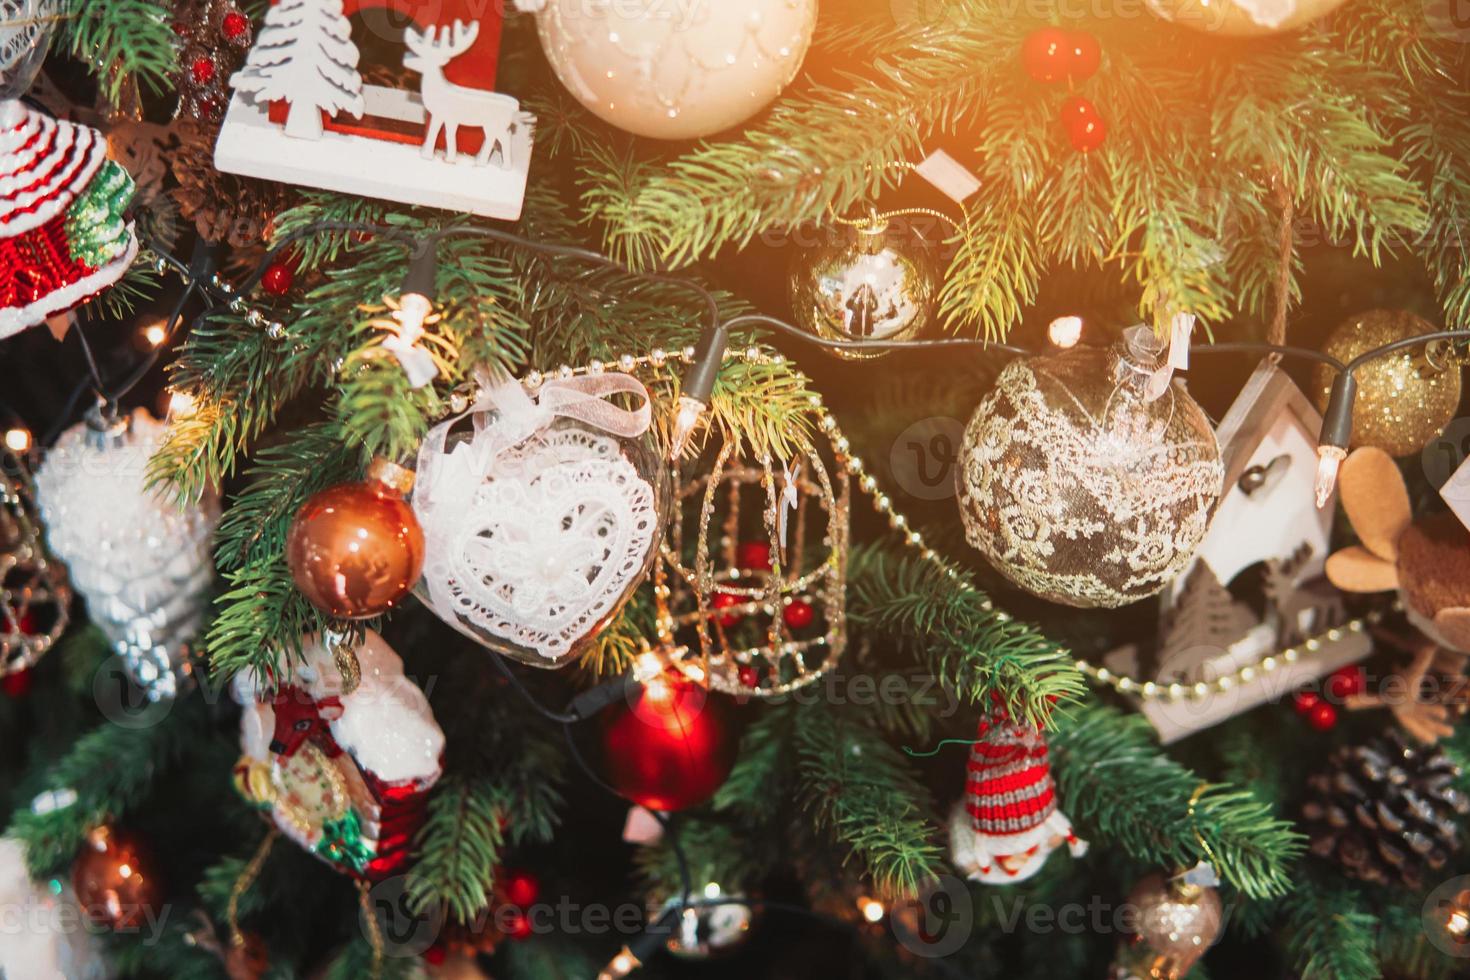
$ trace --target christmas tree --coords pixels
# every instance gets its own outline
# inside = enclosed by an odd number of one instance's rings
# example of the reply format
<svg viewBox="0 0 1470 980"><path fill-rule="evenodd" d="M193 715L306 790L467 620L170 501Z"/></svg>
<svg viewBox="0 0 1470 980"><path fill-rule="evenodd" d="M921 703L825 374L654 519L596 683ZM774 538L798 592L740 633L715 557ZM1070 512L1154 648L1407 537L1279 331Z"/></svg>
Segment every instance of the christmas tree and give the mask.
<svg viewBox="0 0 1470 980"><path fill-rule="evenodd" d="M1130 9L972 0L751 0L745 4L304 0L0 0L0 291L13 322L0 341L0 905L0 977L1167 977L1438 978L1463 975L1470 950L1469 740L1470 556L1460 373L1470 341L1470 31L1449 3L1384 0L1166 0ZM1268 518L1315 495L1338 519L1324 578ZM1136 654L1208 647L1210 671L1118 673ZM1276 393L1216 425L1268 357ZM1261 566L1265 595L1242 599L1212 568Z"/></svg>

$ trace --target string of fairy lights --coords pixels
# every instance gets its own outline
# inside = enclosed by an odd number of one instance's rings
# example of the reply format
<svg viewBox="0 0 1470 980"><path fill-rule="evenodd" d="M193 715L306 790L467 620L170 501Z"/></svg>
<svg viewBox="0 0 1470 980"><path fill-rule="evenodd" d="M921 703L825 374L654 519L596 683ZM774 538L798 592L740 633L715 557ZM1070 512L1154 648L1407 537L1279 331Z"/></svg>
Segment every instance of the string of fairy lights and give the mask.
<svg viewBox="0 0 1470 980"><path fill-rule="evenodd" d="M83 329L75 329L89 373L74 389L54 431L64 428L89 388L96 396L103 418L115 414L120 401L144 380L182 328L228 309L281 343L293 343L290 327L267 306L254 304L249 298L271 265L298 242L325 233L369 234L402 243L410 258L392 316L402 337L418 338L434 308L438 247L449 238L473 237L550 257L576 260L643 279L685 288L708 315L698 343L677 351L652 350L642 355L625 354L606 364L559 368L549 374L675 364L684 367L672 421L672 448L676 458L707 414L721 365L732 359L783 361L782 356L754 348L730 351L732 334L746 328L765 329L830 351L873 353L957 348L1027 357L1037 352L1025 347L975 338L954 337L904 340L867 340L820 337L779 318L757 312L724 317L714 294L689 276L634 270L597 251L571 245L543 242L497 229L467 225L419 235L380 225L337 221L312 223L281 237L245 278L233 284L217 273L211 248L201 242L187 262L174 256L156 242L149 242L158 275L175 274L184 285L166 317L146 323L139 332L146 354L118 380L108 383ZM1377 359L1419 345L1470 340L1470 330L1444 330L1386 343L1345 362L1317 350L1283 344L1244 342L1190 344L1190 355L1241 353L1294 358L1326 366L1335 373L1319 439L1318 505L1328 499L1351 434L1357 371ZM724 895L716 882L705 885L699 898L678 835L669 832L671 816L655 813L673 849L681 877L681 891L637 939L622 948L599 976L613 980L634 971L665 942L679 916L710 904L735 904L791 911L851 928L847 922L800 907ZM585 690L561 713L543 706L499 656L490 660L535 711L564 730L572 759L595 783L615 793L581 755L572 728L627 695L627 686L644 683L636 674ZM959 575L893 505L843 440L840 448L860 486L903 539L952 577ZM1077 667L1094 682L1135 697L1191 700L1209 691L1167 690L1078 660ZM1050 324L1048 339L1059 348L1080 343L1084 325L1078 317L1061 317ZM6 448L21 457L36 447L31 431L17 424L0 435ZM878 899L867 897L858 900L859 917L870 923L880 922L890 910ZM173 390L168 404L171 415L186 412L194 402L191 393ZM204 308L191 319L184 312L195 297L203 299ZM824 429L835 430L835 419L817 402ZM454 392L450 405L466 402L474 392ZM1301 652L1293 649L1269 660L1290 661ZM1320 641L1313 636L1302 645L1309 654ZM531 371L525 381L533 387L543 374ZM1342 628L1360 631L1366 620ZM1216 686L1246 679L1224 677Z"/></svg>

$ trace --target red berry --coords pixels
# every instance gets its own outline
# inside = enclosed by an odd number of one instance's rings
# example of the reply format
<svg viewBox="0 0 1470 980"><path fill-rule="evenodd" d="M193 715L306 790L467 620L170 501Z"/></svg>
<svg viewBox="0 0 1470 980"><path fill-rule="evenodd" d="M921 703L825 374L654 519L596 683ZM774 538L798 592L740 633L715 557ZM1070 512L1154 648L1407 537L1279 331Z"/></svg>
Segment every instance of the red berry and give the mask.
<svg viewBox="0 0 1470 980"><path fill-rule="evenodd" d="M30 668L26 668L0 677L0 690L9 697L15 699L23 698L30 692L34 677L33 672Z"/></svg>
<svg viewBox="0 0 1470 980"><path fill-rule="evenodd" d="M532 927L529 919L517 910L508 916L506 934L513 940L519 941L529 938L532 934Z"/></svg>
<svg viewBox="0 0 1470 980"><path fill-rule="evenodd" d="M283 296L290 291L294 282L294 273L290 265L284 262L276 262L269 266L263 275L261 282L262 288L267 292L276 296Z"/></svg>
<svg viewBox="0 0 1470 980"><path fill-rule="evenodd" d="M1021 54L1024 69L1035 80L1048 84L1061 81L1067 77L1070 56L1069 33L1057 27L1045 27L1032 32L1023 42Z"/></svg>
<svg viewBox="0 0 1470 980"><path fill-rule="evenodd" d="M1096 37L1087 31L1072 31L1067 33L1067 74L1074 81L1081 81L1091 77L1100 68L1101 58L1101 47Z"/></svg>
<svg viewBox="0 0 1470 980"><path fill-rule="evenodd" d="M1321 702L1321 698L1317 692L1307 689L1303 689L1293 694L1292 698L1295 711L1300 715L1305 716Z"/></svg>
<svg viewBox="0 0 1470 980"><path fill-rule="evenodd" d="M1084 153L1095 149L1102 145L1106 134L1106 125L1098 115L1092 103L1083 97L1074 95L1069 97L1063 102L1061 110L1061 120L1075 149Z"/></svg>
<svg viewBox="0 0 1470 980"><path fill-rule="evenodd" d="M435 943L429 947L423 952L422 956L423 960L432 966L440 966L444 964L447 956L447 950L445 946L439 943Z"/></svg>
<svg viewBox="0 0 1470 980"><path fill-rule="evenodd" d="M216 67L212 59L205 57L200 57L191 64L191 73L195 82L202 85L208 84L215 77Z"/></svg>
<svg viewBox="0 0 1470 980"><path fill-rule="evenodd" d="M172 22L172 31L179 37L186 37L190 31L190 25L186 22L182 20Z"/></svg>
<svg viewBox="0 0 1470 980"><path fill-rule="evenodd" d="M1337 719L1337 709L1331 704L1322 700L1307 713L1306 718L1309 725L1318 731L1325 732L1330 730L1335 726Z"/></svg>
<svg viewBox="0 0 1470 980"><path fill-rule="evenodd" d="M740 568L747 570L770 570L772 566L772 555L770 543L762 541L748 541L740 544L737 549L737 563Z"/></svg>
<svg viewBox="0 0 1470 980"><path fill-rule="evenodd" d="M504 880L504 891L507 901L514 905L524 908L534 904L539 896L540 884L537 878L528 872L520 870L516 870L507 873Z"/></svg>
<svg viewBox="0 0 1470 980"><path fill-rule="evenodd" d="M741 686L747 689L754 689L758 687L759 683L759 677L758 673L754 667L749 665L740 665L737 670L737 677Z"/></svg>
<svg viewBox="0 0 1470 980"><path fill-rule="evenodd" d="M712 609L717 611L730 609L735 606L741 605L743 601L740 597L730 593L720 592L713 596L710 604ZM743 619L743 614L736 612L729 612L715 617L719 625L727 629L734 627Z"/></svg>
<svg viewBox="0 0 1470 980"><path fill-rule="evenodd" d="M783 612L783 618L787 626L792 629L802 629L811 625L815 618L815 613L812 606L806 601L799 599L793 599L785 608Z"/></svg>
<svg viewBox="0 0 1470 980"><path fill-rule="evenodd" d="M1362 693L1366 686L1366 675L1362 668L1356 665L1350 665L1333 672L1328 678L1326 689L1333 699L1339 703L1354 695Z"/></svg>
<svg viewBox="0 0 1470 980"><path fill-rule="evenodd" d="M247 32L249 25L249 19L239 12L233 11L225 16L221 23L221 30L223 35L227 40L234 41L238 40Z"/></svg>

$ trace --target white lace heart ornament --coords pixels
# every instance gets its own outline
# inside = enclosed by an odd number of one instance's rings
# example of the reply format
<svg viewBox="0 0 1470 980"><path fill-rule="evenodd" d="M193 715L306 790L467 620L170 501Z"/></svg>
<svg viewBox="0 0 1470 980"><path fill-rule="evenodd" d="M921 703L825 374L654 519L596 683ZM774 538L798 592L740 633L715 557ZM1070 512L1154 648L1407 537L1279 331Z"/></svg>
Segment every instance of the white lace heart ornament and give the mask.
<svg viewBox="0 0 1470 980"><path fill-rule="evenodd" d="M413 506L425 533L427 559L418 594L439 616L493 650L534 666L558 667L576 658L643 580L654 556L666 506L665 475L659 455L646 442L650 413L646 389L630 375L606 374L546 382L532 399L514 380L489 389L469 412L474 433L451 432L465 416L449 420L430 432L421 451ZM631 394L641 402L639 409L623 409L606 399L617 393Z"/></svg>

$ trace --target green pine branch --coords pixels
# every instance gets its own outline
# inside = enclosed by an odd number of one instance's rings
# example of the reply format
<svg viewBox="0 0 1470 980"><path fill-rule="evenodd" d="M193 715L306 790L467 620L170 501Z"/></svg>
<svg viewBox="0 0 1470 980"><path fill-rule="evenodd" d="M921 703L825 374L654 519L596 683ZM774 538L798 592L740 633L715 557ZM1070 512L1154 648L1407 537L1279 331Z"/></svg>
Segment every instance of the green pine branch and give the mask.
<svg viewBox="0 0 1470 980"><path fill-rule="evenodd" d="M1043 724L1051 714L1053 700L1078 700L1086 688L1070 654L1031 627L996 609L966 573L956 571L954 577L920 556L870 546L853 549L849 572L849 619L855 626L878 633L905 650L930 669L943 685L961 702L988 705L996 697L1012 716Z"/></svg>
<svg viewBox="0 0 1470 980"><path fill-rule="evenodd" d="M850 850L880 894L891 897L916 895L922 884L942 873L941 850L936 842L929 791L909 766L906 759L877 733L837 706L825 704L796 710L793 740L799 777L797 796L818 829Z"/></svg>
<svg viewBox="0 0 1470 980"><path fill-rule="evenodd" d="M505 839L501 822L505 815L502 790L485 780L451 774L442 780L429 801L427 821L416 838L417 859L408 879L408 893L414 908L420 912L443 906L456 921L468 922L487 909Z"/></svg>
<svg viewBox="0 0 1470 980"><path fill-rule="evenodd" d="M173 17L171 5L161 0L67 0L63 11L62 34L72 55L97 68L99 84L111 104L117 107L125 85L134 82L153 92L161 92L169 87L170 74L176 69L176 37L172 29Z"/></svg>
<svg viewBox="0 0 1470 980"><path fill-rule="evenodd" d="M1367 907L1362 894L1356 889L1341 883L1312 879L1294 897L1289 917L1291 929L1287 942L1287 949L1297 973L1303 980L1375 980L1382 976L1377 955L1378 920Z"/></svg>
<svg viewBox="0 0 1470 980"><path fill-rule="evenodd" d="M172 703L156 722L125 727L107 722L82 736L46 774L46 789L76 792L76 801L72 805L46 811L33 810L28 802L13 814L7 834L22 841L33 878L54 874L71 863L91 828L121 817L143 803L158 777L178 764L204 738L208 726L206 706L201 698L185 698Z"/></svg>
<svg viewBox="0 0 1470 980"><path fill-rule="evenodd" d="M1057 730L1049 738L1053 771L1060 799L1071 818L1097 836L1114 842L1138 860L1173 868L1187 868L1202 860L1212 862L1222 879L1253 898L1284 894L1292 885L1291 866L1303 850L1303 837L1249 792L1208 782L1169 758L1155 744L1152 729L1141 716L1094 704L1072 709L1058 720ZM1193 816L1189 815L1191 798L1196 798Z"/></svg>

